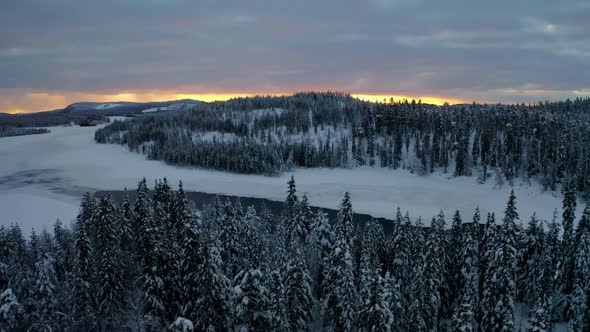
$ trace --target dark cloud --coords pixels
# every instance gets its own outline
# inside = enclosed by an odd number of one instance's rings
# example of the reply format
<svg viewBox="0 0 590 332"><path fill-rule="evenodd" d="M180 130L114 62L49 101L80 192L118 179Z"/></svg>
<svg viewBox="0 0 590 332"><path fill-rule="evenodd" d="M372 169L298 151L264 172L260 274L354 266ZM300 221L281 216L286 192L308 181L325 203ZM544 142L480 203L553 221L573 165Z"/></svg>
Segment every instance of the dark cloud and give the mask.
<svg viewBox="0 0 590 332"><path fill-rule="evenodd" d="M107 0L103 1L55 0L5 0L0 6L0 95L9 91L49 90L84 92L159 89L201 92L288 92L307 89L334 89L365 93L449 96L466 100L505 101L533 101L579 96L590 90L590 8L586 0L572 0L567 2L530 0L473 2L464 0L434 1L419 0L317 1L261 1Z"/></svg>

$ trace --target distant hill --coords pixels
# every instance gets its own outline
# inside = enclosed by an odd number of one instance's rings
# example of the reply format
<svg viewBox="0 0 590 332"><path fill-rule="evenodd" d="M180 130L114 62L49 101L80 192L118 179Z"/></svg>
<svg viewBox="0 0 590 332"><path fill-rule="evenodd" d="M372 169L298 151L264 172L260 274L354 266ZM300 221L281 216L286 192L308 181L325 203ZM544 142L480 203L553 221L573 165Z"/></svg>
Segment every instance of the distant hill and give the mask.
<svg viewBox="0 0 590 332"><path fill-rule="evenodd" d="M188 109L204 104L204 102L190 99L184 99L175 101L153 102L138 103L136 102L111 102L107 103L85 102L79 102L71 104L62 110L58 110L54 112L69 114L86 114L101 115L105 116L110 115L127 115L138 114L143 112L168 111Z"/></svg>
<svg viewBox="0 0 590 332"><path fill-rule="evenodd" d="M106 121L105 116L130 116L145 113L174 111L191 109L198 106L207 104L201 101L189 99L180 100L159 102L110 102L106 103L88 102L79 102L71 104L62 109L33 113L14 114L0 113L0 126L17 127L42 127L73 124L79 125L89 123L94 123Z"/></svg>

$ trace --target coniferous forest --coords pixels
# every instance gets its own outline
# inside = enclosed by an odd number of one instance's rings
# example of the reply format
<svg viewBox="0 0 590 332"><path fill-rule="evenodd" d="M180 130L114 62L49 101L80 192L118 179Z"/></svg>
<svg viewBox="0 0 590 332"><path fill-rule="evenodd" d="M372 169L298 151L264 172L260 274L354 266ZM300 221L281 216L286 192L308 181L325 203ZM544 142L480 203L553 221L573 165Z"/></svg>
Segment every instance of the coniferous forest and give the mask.
<svg viewBox="0 0 590 332"><path fill-rule="evenodd" d="M185 165L241 173L274 175L299 167L353 168L366 165L374 167L409 170L420 175L442 172L455 176L474 176L481 182L491 181L512 183L517 178L541 183L545 189L558 190L572 181L577 191L588 197L590 191L590 99L567 100L562 102L540 102L534 105L472 104L435 106L414 101L371 103L352 98L349 94L326 92L311 92L277 97L263 96L200 104L189 110L142 115L129 121L117 121L95 133L97 143L119 143L150 158L176 165Z"/></svg>
<svg viewBox="0 0 590 332"><path fill-rule="evenodd" d="M572 183L563 192L563 215L533 217L529 220L519 220L517 197L510 193L503 215L463 215L457 210L451 217L440 213L433 217L429 227L424 227L424 221L392 209L391 233L384 233L382 224L376 222L354 223L353 199L347 192L342 199L337 219L329 220L323 212L313 213L306 196L297 192L295 181L292 177L287 186L283 210L279 213L242 206L239 201L218 201L200 210L192 209L181 184L173 191L165 179L157 182L151 191L145 180L140 181L134 202L127 195L118 203L107 193L97 198L89 194L83 196L75 224L70 227L56 221L52 232L31 233L27 240L18 225L0 228L0 331L428 331L549 331L558 323L572 331L588 331L590 326L590 209L576 209L576 186ZM528 321L517 319L517 308L528 307Z"/></svg>

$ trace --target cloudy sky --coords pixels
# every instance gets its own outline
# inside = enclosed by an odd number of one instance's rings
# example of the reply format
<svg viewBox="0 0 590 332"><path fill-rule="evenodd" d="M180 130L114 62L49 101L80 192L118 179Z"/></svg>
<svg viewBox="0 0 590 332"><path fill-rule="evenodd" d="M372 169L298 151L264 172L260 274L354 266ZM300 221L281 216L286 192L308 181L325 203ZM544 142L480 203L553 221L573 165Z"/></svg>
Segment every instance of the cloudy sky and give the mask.
<svg viewBox="0 0 590 332"><path fill-rule="evenodd" d="M2 0L0 4L0 112L33 111L60 108L74 101L159 100L181 97L222 98L226 95L263 94L282 94L305 90L336 90L365 94L439 98L451 101L514 102L532 102L590 95L590 2L586 0L549 1L535 0L502 0L486 1L460 0L435 1L415 0L272 0L211 1L207 0Z"/></svg>

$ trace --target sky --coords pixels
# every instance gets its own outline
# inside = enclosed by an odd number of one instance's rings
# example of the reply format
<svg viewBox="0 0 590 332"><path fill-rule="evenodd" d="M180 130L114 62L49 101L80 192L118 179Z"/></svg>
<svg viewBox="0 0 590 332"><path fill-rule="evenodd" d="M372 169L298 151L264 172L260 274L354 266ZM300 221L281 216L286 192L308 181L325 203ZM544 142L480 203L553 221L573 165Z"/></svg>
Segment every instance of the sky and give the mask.
<svg viewBox="0 0 590 332"><path fill-rule="evenodd" d="M29 112L56 109L78 101L149 101L188 98L211 100L258 94L287 94L299 91L320 90L344 91L364 96L421 98L434 102L532 102L590 96L590 2L586 0L546 1L540 0L448 1L402 0L251 0L231 1L215 0L1 0L0 5L0 112Z"/></svg>

